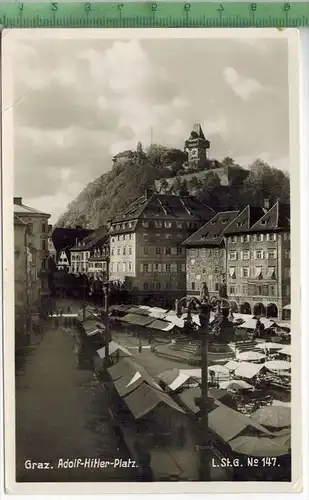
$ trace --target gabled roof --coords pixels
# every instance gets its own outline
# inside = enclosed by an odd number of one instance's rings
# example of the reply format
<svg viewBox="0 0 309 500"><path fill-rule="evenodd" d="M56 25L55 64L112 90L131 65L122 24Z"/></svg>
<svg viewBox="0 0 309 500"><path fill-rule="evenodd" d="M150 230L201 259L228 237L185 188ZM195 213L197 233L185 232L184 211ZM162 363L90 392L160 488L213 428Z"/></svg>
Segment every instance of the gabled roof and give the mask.
<svg viewBox="0 0 309 500"><path fill-rule="evenodd" d="M168 395L161 390L157 390L153 387L145 383L143 383L136 389L123 399L136 420L146 416L148 414L158 406L163 404L181 413L184 413L184 410Z"/></svg>
<svg viewBox="0 0 309 500"><path fill-rule="evenodd" d="M197 220L207 220L215 214L214 210L201 202L193 196L183 196L168 194L155 193L148 197L144 196L137 199L119 216L112 223L142 218L158 218L171 220L172 219Z"/></svg>
<svg viewBox="0 0 309 500"><path fill-rule="evenodd" d="M17 225L26 226L28 225L17 216L14 213L14 225Z"/></svg>
<svg viewBox="0 0 309 500"><path fill-rule="evenodd" d="M225 233L226 234L231 234L244 233L250 230L250 229L265 213L267 210L261 207L247 205L239 214L229 226Z"/></svg>
<svg viewBox="0 0 309 500"><path fill-rule="evenodd" d="M262 216L251 228L251 231L266 231L284 229L290 229L290 204L285 204L278 202L269 209L267 213Z"/></svg>
<svg viewBox="0 0 309 500"><path fill-rule="evenodd" d="M108 228L104 225L95 230L91 233L81 240L80 245L74 245L71 249L71 251L82 251L89 250L98 245L99 245L108 239Z"/></svg>
<svg viewBox="0 0 309 500"><path fill-rule="evenodd" d="M38 215L45 216L49 218L51 215L41 211L25 205L23 204L14 204L14 214L23 215L30 215L28 216L34 215L32 216Z"/></svg>
<svg viewBox="0 0 309 500"><path fill-rule="evenodd" d="M193 128L191 132L190 139L200 138L204 140L205 140L205 138L201 125L198 123L193 125Z"/></svg>
<svg viewBox="0 0 309 500"><path fill-rule="evenodd" d="M51 236L52 240L57 253L64 248L68 247L71 248L76 244L76 239L81 240L94 231L92 229L78 228L68 228L56 227L53 231Z"/></svg>
<svg viewBox="0 0 309 500"><path fill-rule="evenodd" d="M240 211L229 211L225 212L220 212L216 214L213 218L200 228L192 235L183 242L182 245L187 246L216 246L220 245L223 239L224 233L232 222L238 215Z"/></svg>
<svg viewBox="0 0 309 500"><path fill-rule="evenodd" d="M67 247L63 248L56 254L57 258L57 264L61 256L62 252L64 252L67 258L69 263L70 263L70 247ZM61 266L61 263L60 264Z"/></svg>

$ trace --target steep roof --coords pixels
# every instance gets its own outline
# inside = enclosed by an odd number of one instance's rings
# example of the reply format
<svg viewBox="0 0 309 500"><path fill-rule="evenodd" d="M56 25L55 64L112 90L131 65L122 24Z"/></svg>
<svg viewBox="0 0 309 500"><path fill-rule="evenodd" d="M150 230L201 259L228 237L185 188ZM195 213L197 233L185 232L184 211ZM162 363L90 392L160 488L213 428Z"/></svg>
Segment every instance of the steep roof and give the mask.
<svg viewBox="0 0 309 500"><path fill-rule="evenodd" d="M188 238L182 243L185 246L217 246L221 244L225 231L228 230L229 225L238 215L240 211L228 211L217 213L213 218L200 228L192 235Z"/></svg>
<svg viewBox="0 0 309 500"><path fill-rule="evenodd" d="M191 132L190 139L200 138L204 140L205 140L205 138L201 125L198 123L193 125L193 128Z"/></svg>
<svg viewBox="0 0 309 500"><path fill-rule="evenodd" d="M250 230L250 229L265 213L267 210L261 207L247 205L239 214L229 226L225 233L226 234L233 234L244 233Z"/></svg>
<svg viewBox="0 0 309 500"><path fill-rule="evenodd" d="M284 229L290 229L290 204L285 204L278 202L270 208L267 213L260 218L251 228L251 231L266 231Z"/></svg>
<svg viewBox="0 0 309 500"><path fill-rule="evenodd" d="M83 251L91 249L95 246L98 245L108 238L108 230L107 226L104 225L95 230L80 241L81 245L74 245L71 249L71 251Z"/></svg>
<svg viewBox="0 0 309 500"><path fill-rule="evenodd" d="M36 215L40 215L45 216L49 218L51 215L41 211L25 205L23 204L14 204L14 214L23 215L31 215L35 216Z"/></svg>
<svg viewBox="0 0 309 500"><path fill-rule="evenodd" d="M215 214L214 210L201 202L193 196L183 196L168 194L155 193L148 197L146 196L141 197L136 200L119 216L112 223L141 218L151 218L155 219L159 217L162 219L168 219L207 220Z"/></svg>
<svg viewBox="0 0 309 500"><path fill-rule="evenodd" d="M81 240L94 231L92 229L76 228L66 228L56 227L53 231L51 237L55 248L57 253L63 249L67 247L72 248L76 243L76 239Z"/></svg>

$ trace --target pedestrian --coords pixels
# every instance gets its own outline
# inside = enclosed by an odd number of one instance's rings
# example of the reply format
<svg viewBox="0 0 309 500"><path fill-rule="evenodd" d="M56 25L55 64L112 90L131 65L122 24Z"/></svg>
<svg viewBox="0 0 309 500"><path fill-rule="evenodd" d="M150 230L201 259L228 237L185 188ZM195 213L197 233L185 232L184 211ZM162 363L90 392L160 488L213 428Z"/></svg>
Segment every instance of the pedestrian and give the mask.
<svg viewBox="0 0 309 500"><path fill-rule="evenodd" d="M71 309L69 305L68 304L67 311L70 315L71 312Z"/></svg>
<svg viewBox="0 0 309 500"><path fill-rule="evenodd" d="M142 344L141 340L139 340L139 344L138 351L140 354L142 351Z"/></svg>

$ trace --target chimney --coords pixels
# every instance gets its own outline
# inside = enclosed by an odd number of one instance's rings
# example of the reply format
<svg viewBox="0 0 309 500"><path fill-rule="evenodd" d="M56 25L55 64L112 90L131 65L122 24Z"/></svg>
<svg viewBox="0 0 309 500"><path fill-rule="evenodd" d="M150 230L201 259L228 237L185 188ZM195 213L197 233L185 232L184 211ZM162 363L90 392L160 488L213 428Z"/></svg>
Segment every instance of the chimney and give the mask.
<svg viewBox="0 0 309 500"><path fill-rule="evenodd" d="M270 206L270 200L268 199L264 199L264 208L268 210L269 210Z"/></svg>
<svg viewBox="0 0 309 500"><path fill-rule="evenodd" d="M14 204L17 205L22 205L22 197L14 197Z"/></svg>

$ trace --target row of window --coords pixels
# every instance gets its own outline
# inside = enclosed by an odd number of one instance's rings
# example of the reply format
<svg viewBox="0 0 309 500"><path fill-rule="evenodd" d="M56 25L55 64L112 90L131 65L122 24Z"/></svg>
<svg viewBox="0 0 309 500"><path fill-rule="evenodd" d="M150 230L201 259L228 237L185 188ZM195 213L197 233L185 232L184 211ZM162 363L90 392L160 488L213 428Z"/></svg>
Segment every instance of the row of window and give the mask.
<svg viewBox="0 0 309 500"><path fill-rule="evenodd" d="M273 259L277 259L277 250L275 249L261 250L263 249L259 249L252 251L248 250L244 250L240 252L234 251L229 251L228 254L228 260L238 260L238 258L241 260L249 260L256 259L254 260ZM286 258L290 256L290 252L287 250L285 254Z"/></svg>
<svg viewBox="0 0 309 500"><path fill-rule="evenodd" d="M189 249L188 252L188 256L193 258L197 256L206 258L207 257L214 257L214 258L218 257L218 258L222 256L223 254L223 250L221 249L216 248L214 249L208 249L202 248L204 249ZM195 264L195 259L194 262Z"/></svg>
<svg viewBox="0 0 309 500"><path fill-rule="evenodd" d="M170 273L185 272L186 268L185 264L173 263L161 264L163 263L144 263L140 265L140 271L144 273L149 273L153 272L158 273ZM132 272L133 267L131 262L115 262L110 264L110 272L119 272L123 273L128 272Z"/></svg>
<svg viewBox="0 0 309 500"><path fill-rule="evenodd" d="M262 267L260 267L256 266L255 268L243 267L239 269L241 279L242 278L251 278L249 277L262 279L264 278L269 279L276 279L276 268L274 267L268 267L266 271L263 274L263 270ZM237 271L235 267L229 267L229 276L232 280L237 278ZM290 272L290 268L286 268L285 271L286 273ZM288 275L284 277L289 277Z"/></svg>
<svg viewBox="0 0 309 500"><path fill-rule="evenodd" d="M114 262L110 263L110 272L119 272L123 273L127 272L131 272L133 271L133 267L132 262Z"/></svg>
<svg viewBox="0 0 309 500"><path fill-rule="evenodd" d="M145 291L150 290L164 290L162 289L168 290L175 289L179 290L183 289L183 287L182 283L177 282L173 288L173 284L170 282L160 283L162 282L158 282L150 283L146 282L143 284L143 288Z"/></svg>
<svg viewBox="0 0 309 500"><path fill-rule="evenodd" d="M275 233L269 233L265 234L260 233L256 234L249 234L241 235L239 236L235 235L228 237L227 238L227 242L230 243L236 243L241 242L241 243L253 241L255 242L272 241L277 241L277 234ZM289 233L284 233L284 235L288 234L289 236ZM285 241L288 238L284 237Z"/></svg>
<svg viewBox="0 0 309 500"><path fill-rule="evenodd" d="M182 221L178 220L174 221L170 221L154 220L155 221L141 220L142 227L147 228L151 227L152 224L156 228L171 228L173 227L181 229L185 228L188 229L198 229L198 223L189 221ZM117 231L130 229L134 229L134 221L127 221L129 222L116 223L111 226L111 231Z"/></svg>
<svg viewBox="0 0 309 500"><path fill-rule="evenodd" d="M143 272L149 272L147 273L154 272L185 272L186 268L185 264L173 263L149 263L144 263L140 265L140 271Z"/></svg>
<svg viewBox="0 0 309 500"><path fill-rule="evenodd" d="M277 289L275 285L266 285L257 285L248 287L248 285L230 285L228 288L228 294L235 296L251 297L260 296L273 296L273 297L277 296ZM200 282L190 282L190 288L193 292L200 289ZM290 294L290 285L286 284L283 288L283 295L288 297ZM214 291L219 291L219 283L215 283L214 287Z"/></svg>
<svg viewBox="0 0 309 500"><path fill-rule="evenodd" d="M99 269L106 269L106 262L96 262L94 263L89 263L88 268L88 270L91 270L92 268Z"/></svg>
<svg viewBox="0 0 309 500"><path fill-rule="evenodd" d="M128 247L124 246L122 247L118 247L117 249L113 248L111 250L111 255L132 255L132 247Z"/></svg>

